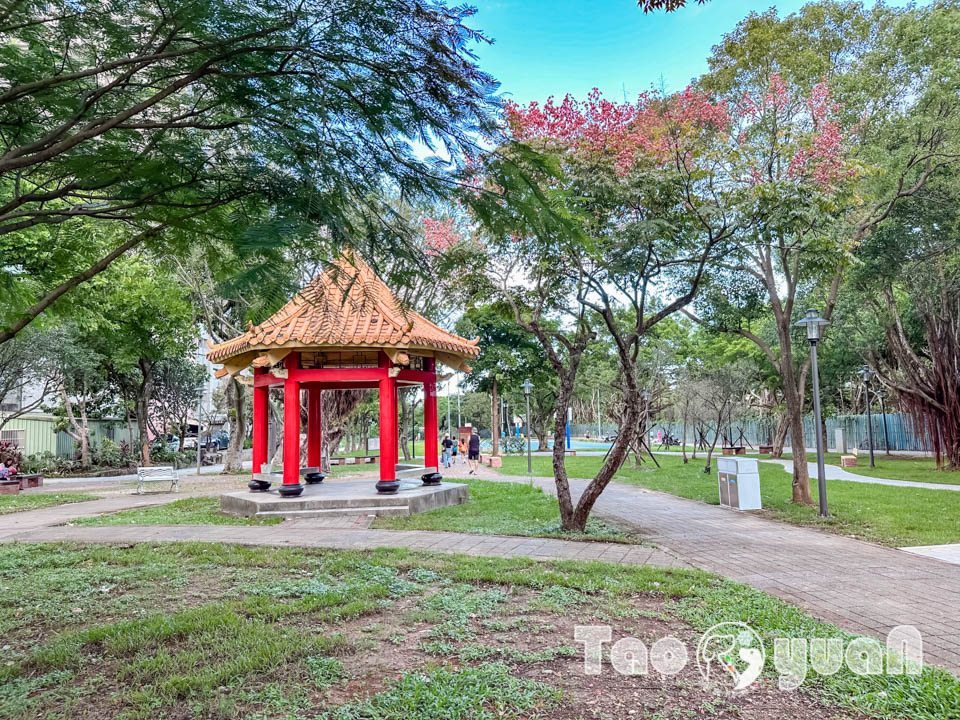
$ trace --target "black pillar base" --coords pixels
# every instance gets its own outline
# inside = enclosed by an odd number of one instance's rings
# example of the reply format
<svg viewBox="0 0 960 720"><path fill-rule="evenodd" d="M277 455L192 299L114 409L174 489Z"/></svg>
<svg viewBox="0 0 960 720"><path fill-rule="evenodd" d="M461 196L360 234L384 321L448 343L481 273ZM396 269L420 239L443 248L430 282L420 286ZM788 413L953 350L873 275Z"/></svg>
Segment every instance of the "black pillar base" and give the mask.
<svg viewBox="0 0 960 720"><path fill-rule="evenodd" d="M385 481L382 480L377 482L376 487L377 492L384 494L394 494L398 492L401 483L397 480Z"/></svg>
<svg viewBox="0 0 960 720"><path fill-rule="evenodd" d="M298 497L303 491L303 485L298 483L296 484L283 484L279 486L278 491L282 497Z"/></svg>
<svg viewBox="0 0 960 720"><path fill-rule="evenodd" d="M248 483L248 487L251 492L267 492L271 486L271 481L258 480L254 479Z"/></svg>
<svg viewBox="0 0 960 720"><path fill-rule="evenodd" d="M428 486L435 486L441 484L442 479L442 475L439 473L427 473L423 475L422 474L421 478L423 485Z"/></svg>
<svg viewBox="0 0 960 720"><path fill-rule="evenodd" d="M313 472L305 474L305 479L307 484L317 484L322 483L325 478L325 474L318 472Z"/></svg>

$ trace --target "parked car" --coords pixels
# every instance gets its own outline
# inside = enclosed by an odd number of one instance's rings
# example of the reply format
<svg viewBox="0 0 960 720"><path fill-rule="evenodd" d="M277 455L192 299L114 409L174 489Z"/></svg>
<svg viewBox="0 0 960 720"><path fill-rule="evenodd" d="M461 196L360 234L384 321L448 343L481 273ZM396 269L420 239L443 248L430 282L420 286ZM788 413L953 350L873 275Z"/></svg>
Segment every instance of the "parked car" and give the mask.
<svg viewBox="0 0 960 720"><path fill-rule="evenodd" d="M180 441L179 436L168 433L164 439L155 438L151 444L151 448L155 450L163 446L167 452L177 452L179 449L179 443Z"/></svg>
<svg viewBox="0 0 960 720"><path fill-rule="evenodd" d="M601 439L605 442L615 442L617 437L617 435L607 435Z"/></svg>
<svg viewBox="0 0 960 720"><path fill-rule="evenodd" d="M188 436L184 438L183 447L185 449L196 449L197 445L197 440L196 436Z"/></svg>

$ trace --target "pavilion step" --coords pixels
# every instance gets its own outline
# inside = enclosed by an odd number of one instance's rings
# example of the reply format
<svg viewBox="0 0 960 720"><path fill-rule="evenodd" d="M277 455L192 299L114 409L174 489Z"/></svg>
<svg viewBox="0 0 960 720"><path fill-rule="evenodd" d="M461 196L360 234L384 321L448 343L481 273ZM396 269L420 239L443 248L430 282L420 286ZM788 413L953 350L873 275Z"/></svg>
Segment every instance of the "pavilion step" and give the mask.
<svg viewBox="0 0 960 720"><path fill-rule="evenodd" d="M395 471L395 475L396 479L415 478L419 479L424 474L429 472L433 473L437 472L437 468L405 464L397 464Z"/></svg>
<svg viewBox="0 0 960 720"><path fill-rule="evenodd" d="M406 515L410 514L408 505L397 505L395 506L375 506L348 508L350 507L319 509L298 510L264 511L258 512L253 516L258 518L281 517L289 519L324 517L341 517L363 515L391 516Z"/></svg>

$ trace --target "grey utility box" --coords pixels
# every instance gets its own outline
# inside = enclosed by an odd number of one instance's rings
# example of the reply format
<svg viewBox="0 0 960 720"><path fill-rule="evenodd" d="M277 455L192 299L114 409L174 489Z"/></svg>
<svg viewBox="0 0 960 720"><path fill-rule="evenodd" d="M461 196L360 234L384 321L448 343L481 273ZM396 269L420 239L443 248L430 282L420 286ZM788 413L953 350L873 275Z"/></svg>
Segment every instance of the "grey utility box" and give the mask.
<svg viewBox="0 0 960 720"><path fill-rule="evenodd" d="M835 428L835 448L837 453L844 454L848 452L846 433L843 428Z"/></svg>
<svg viewBox="0 0 960 720"><path fill-rule="evenodd" d="M717 459L720 502L721 506L742 510L752 510L761 509L761 500L757 459L732 456L734 457L722 457Z"/></svg>

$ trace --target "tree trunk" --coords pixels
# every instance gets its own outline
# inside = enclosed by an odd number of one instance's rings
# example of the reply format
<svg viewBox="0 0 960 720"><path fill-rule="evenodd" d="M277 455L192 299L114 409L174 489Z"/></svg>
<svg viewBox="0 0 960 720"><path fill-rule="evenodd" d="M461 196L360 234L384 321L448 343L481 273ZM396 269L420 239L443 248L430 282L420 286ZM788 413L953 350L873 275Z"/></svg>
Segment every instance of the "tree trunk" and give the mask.
<svg viewBox="0 0 960 720"><path fill-rule="evenodd" d="M575 372L560 375L560 382L555 413L554 444L552 455L552 461L561 520L561 526L563 530L574 531L582 531L584 527L578 527L574 515L574 509L565 467L565 423L569 399L572 394Z"/></svg>
<svg viewBox="0 0 960 720"><path fill-rule="evenodd" d="M86 468L92 465L89 436L89 426L86 405L87 387L85 382L84 391L84 397L79 404L81 420L81 465Z"/></svg>
<svg viewBox="0 0 960 720"><path fill-rule="evenodd" d="M798 504L813 505L806 455L806 451L802 417L803 407L803 380L805 373L801 373L799 385L795 375L792 356L790 316L784 314L777 317L778 331L780 338L780 372L791 435L791 445L793 453L792 501Z"/></svg>
<svg viewBox="0 0 960 720"><path fill-rule="evenodd" d="M223 474L243 474L242 454L246 432L245 404L246 396L245 388L236 378L232 377L228 381L226 390L228 411L230 422L230 434L227 448L225 452Z"/></svg>
<svg viewBox="0 0 960 720"><path fill-rule="evenodd" d="M683 464L687 464L688 460L686 452L687 417L687 409L685 405L683 413L682 422L681 450L682 452Z"/></svg>
<svg viewBox="0 0 960 720"><path fill-rule="evenodd" d="M498 387L496 375L492 379L492 418L491 422L492 430L492 456L499 456L500 424L499 408Z"/></svg>
<svg viewBox="0 0 960 720"><path fill-rule="evenodd" d="M773 439L771 456L774 458L781 458L782 456L787 434L789 427L789 418L785 415L779 419L775 435Z"/></svg>
<svg viewBox="0 0 960 720"><path fill-rule="evenodd" d="M809 479L802 414L799 407L789 412L789 423L791 438L791 445L793 460L792 502L807 505L814 505L812 497Z"/></svg>
<svg viewBox="0 0 960 720"><path fill-rule="evenodd" d="M149 443L148 439L149 405L152 394L153 384L152 370L154 365L149 358L143 357L138 362L141 373L141 381L136 389L135 410L140 437L141 457L142 465L147 466L151 465ZM165 443L165 437L160 440Z"/></svg>
<svg viewBox="0 0 960 720"><path fill-rule="evenodd" d="M67 434L80 446L81 460L81 467L88 468L91 464L89 446L89 432L87 422L78 422L74 412L73 404L65 387L61 392L65 412L69 425L67 429ZM83 415L85 418L85 408Z"/></svg>
<svg viewBox="0 0 960 720"><path fill-rule="evenodd" d="M707 452L706 463L703 472L706 474L710 474L712 467L712 456L719 438L721 430L723 415L723 411L722 409L718 415L717 426L714 438Z"/></svg>

